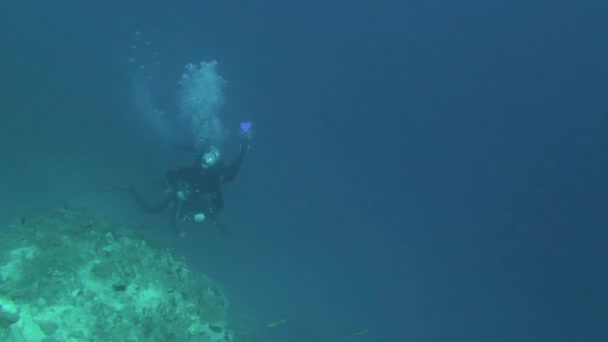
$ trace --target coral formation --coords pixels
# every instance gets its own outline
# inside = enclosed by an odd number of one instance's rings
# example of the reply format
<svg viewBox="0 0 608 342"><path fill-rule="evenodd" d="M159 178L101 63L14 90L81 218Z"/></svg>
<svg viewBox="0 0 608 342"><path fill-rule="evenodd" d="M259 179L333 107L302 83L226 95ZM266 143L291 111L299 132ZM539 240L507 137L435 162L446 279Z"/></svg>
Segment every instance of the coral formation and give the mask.
<svg viewBox="0 0 608 342"><path fill-rule="evenodd" d="M105 221L88 210L63 208L48 215L24 219L5 228L0 234L0 334L2 341L176 341L231 342L234 338L226 320L228 302L221 287L205 276L192 272L184 261L176 257L170 250L155 248L125 227Z"/></svg>

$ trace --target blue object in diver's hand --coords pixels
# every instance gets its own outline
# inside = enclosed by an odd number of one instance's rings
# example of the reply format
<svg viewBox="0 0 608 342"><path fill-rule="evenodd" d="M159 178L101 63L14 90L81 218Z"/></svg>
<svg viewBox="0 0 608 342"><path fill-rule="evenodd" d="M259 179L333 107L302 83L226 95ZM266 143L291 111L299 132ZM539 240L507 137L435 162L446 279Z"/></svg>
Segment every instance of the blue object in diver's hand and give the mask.
<svg viewBox="0 0 608 342"><path fill-rule="evenodd" d="M241 122L240 124L241 132L242 134L246 134L249 133L250 130L252 125L252 122L248 121L244 122Z"/></svg>

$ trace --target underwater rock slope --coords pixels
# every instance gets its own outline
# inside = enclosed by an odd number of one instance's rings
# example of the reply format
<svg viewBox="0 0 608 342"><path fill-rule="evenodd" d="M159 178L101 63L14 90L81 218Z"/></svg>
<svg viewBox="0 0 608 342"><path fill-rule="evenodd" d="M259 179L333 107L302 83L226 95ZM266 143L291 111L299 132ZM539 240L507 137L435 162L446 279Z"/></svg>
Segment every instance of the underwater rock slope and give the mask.
<svg viewBox="0 0 608 342"><path fill-rule="evenodd" d="M105 221L89 211L63 208L45 216L23 219L0 231L0 341L50 342L55 341L178 341L229 342L235 341L226 321L227 300L221 287L206 277L190 271L184 261L177 258L168 250L157 249L124 227Z"/></svg>

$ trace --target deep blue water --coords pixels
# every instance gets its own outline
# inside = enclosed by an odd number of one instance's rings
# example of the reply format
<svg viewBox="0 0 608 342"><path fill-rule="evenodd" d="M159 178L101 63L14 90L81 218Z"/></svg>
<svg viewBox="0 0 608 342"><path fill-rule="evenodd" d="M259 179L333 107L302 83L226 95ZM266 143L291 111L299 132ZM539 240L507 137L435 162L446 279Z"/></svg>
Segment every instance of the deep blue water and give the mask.
<svg viewBox="0 0 608 342"><path fill-rule="evenodd" d="M224 284L234 313L251 321L262 341L607 341L608 228L608 95L608 3L603 1L350 1L179 1L172 5L142 1L108 1L89 3L74 1L1 2L0 7L0 179L3 225L18 215L60 205L66 200L95 207L125 221L140 222L141 216L128 202L93 191L98 184L109 182L138 182L152 197L163 191L154 183L168 169L190 162L190 157L172 149L133 110L129 78L135 72L128 59L135 53L149 65L158 62L149 84L155 100L171 114L175 110L174 95L185 64L217 59L219 72L228 82L222 114L228 128L245 118L254 120L254 144L238 179L226 189L225 219L231 230L226 238L209 229L193 232L190 239L172 244L194 267ZM263 325L283 317L288 322L271 334ZM367 328L367 335L351 336L352 329ZM150 223L163 233L164 219Z"/></svg>

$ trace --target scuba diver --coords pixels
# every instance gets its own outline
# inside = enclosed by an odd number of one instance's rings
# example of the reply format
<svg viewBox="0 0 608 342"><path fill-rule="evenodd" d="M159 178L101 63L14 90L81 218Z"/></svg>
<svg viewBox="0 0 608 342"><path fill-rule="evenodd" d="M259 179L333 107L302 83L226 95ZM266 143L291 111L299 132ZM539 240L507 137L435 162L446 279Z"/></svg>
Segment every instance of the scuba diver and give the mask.
<svg viewBox="0 0 608 342"><path fill-rule="evenodd" d="M241 124L240 141L240 150L238 156L232 162L228 163L221 159L220 151L214 146L206 147L196 155L193 165L182 167L168 171L165 177L170 188L165 192L166 196L160 203L149 204L139 193L134 186L122 187L105 187L101 190L123 190L128 192L131 197L142 211L151 214L161 213L169 207L170 221L170 226L181 238L186 235L179 227L179 222L194 222L198 223L209 220L219 229L221 233L225 235L225 228L222 223L218 221L218 215L224 208L224 204L222 192L222 184L227 183L235 179L250 147L251 139L251 122L245 122ZM181 145L181 149L195 150L192 145Z"/></svg>

